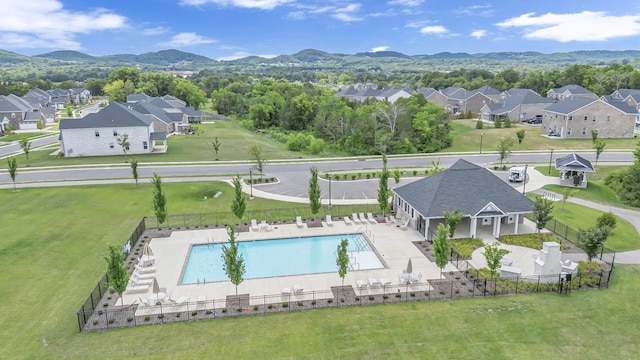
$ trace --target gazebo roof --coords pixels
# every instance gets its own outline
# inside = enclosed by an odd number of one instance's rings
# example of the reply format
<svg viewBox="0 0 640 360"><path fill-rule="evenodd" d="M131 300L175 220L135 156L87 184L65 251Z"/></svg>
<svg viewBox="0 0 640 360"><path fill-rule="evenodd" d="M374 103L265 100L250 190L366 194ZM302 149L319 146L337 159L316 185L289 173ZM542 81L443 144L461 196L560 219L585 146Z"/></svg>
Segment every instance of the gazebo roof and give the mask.
<svg viewBox="0 0 640 360"><path fill-rule="evenodd" d="M581 171L584 172L596 172L590 161L574 153L568 155L561 158L556 159L555 164L555 168L558 170Z"/></svg>

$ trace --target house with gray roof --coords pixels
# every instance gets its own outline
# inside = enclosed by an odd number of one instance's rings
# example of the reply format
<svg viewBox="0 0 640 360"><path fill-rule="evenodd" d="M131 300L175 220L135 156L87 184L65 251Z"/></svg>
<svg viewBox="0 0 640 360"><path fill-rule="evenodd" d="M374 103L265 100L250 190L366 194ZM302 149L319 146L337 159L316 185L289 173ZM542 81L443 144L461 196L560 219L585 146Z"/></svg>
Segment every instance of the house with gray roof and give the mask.
<svg viewBox="0 0 640 360"><path fill-rule="evenodd" d="M553 104L555 100L543 97L532 91L520 91L521 89L513 89L502 93L503 98L496 102L487 104L480 109L479 118L486 122L494 122L497 120L504 121L507 117L512 121L522 121L539 116L542 117L545 108Z"/></svg>
<svg viewBox="0 0 640 360"><path fill-rule="evenodd" d="M560 172L560 185L567 186L571 186L583 188L587 188L587 178L586 174L596 172L590 161L575 153L570 154L555 160L555 168Z"/></svg>
<svg viewBox="0 0 640 360"><path fill-rule="evenodd" d="M634 107L640 111L640 89L617 89L610 95L612 99L627 102L629 105Z"/></svg>
<svg viewBox="0 0 640 360"><path fill-rule="evenodd" d="M547 97L562 101L573 98L580 97L594 99L599 97L594 93L579 85L567 85L559 88L553 88L547 91Z"/></svg>
<svg viewBox="0 0 640 360"><path fill-rule="evenodd" d="M633 138L636 120L638 116L638 110L625 102L619 101L608 102L600 98L577 97L555 103L544 109L541 130L543 134L550 134L564 138L591 138L591 131L597 132L599 138Z"/></svg>
<svg viewBox="0 0 640 360"><path fill-rule="evenodd" d="M33 113L40 115L38 107L33 105L26 100L13 94L7 95L0 95L0 119L7 118L13 130L36 129L38 128L34 123L32 127ZM29 121L25 122L28 117Z"/></svg>
<svg viewBox="0 0 640 360"><path fill-rule="evenodd" d="M460 158L449 168L441 172L393 189L393 210L409 221L410 226L421 233L426 240L431 240L439 222L444 222L444 211L454 212L457 208L464 216L464 220L457 228L462 229L468 225L470 237L476 237L479 229L490 229L494 237L498 237L504 233L517 234L519 227L524 221L524 215L533 211L533 202L517 190L485 168L476 165Z"/></svg>
<svg viewBox="0 0 640 360"><path fill-rule="evenodd" d="M448 105L448 98L440 91L433 88L424 88L424 87L417 90L417 92L421 93L425 98L429 102L436 104L444 108Z"/></svg>
<svg viewBox="0 0 640 360"><path fill-rule="evenodd" d="M119 103L113 102L98 112L90 114L80 119L61 119L60 124L60 130L61 152L67 157L122 155L124 151L117 142L123 134L127 134L130 145L127 154L147 154L154 151L167 152L166 132L155 132L154 122L151 118L131 109L127 106ZM161 141L162 145L157 144Z"/></svg>

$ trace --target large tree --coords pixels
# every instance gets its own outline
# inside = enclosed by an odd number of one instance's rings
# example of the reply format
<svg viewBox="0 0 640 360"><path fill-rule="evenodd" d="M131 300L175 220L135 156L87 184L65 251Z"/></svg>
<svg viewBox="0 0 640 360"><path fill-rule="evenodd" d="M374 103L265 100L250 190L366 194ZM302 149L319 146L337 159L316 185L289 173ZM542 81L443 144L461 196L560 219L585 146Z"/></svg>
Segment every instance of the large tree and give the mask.
<svg viewBox="0 0 640 360"><path fill-rule="evenodd" d="M109 253L105 258L108 267L107 272L109 286L120 296L122 306L124 306L122 295L126 289L129 278L129 274L125 265L124 262L126 256L122 253L120 245L112 244L108 246Z"/></svg>
<svg viewBox="0 0 640 360"><path fill-rule="evenodd" d="M535 198L533 212L533 216L538 234L553 217L551 214L554 205L552 201L539 196Z"/></svg>
<svg viewBox="0 0 640 360"><path fill-rule="evenodd" d="M321 207L321 202L320 198L321 192L320 187L318 181L318 169L314 166L310 167L311 177L309 181L309 186L308 193L310 204L310 209L313 216L317 215Z"/></svg>
<svg viewBox="0 0 640 360"><path fill-rule="evenodd" d="M342 285L344 285L344 279L347 273L349 261L348 252L347 254L348 244L349 244L348 239L343 238L337 250L336 264L338 268L338 273L342 281Z"/></svg>
<svg viewBox="0 0 640 360"><path fill-rule="evenodd" d="M388 186L389 172L387 168L387 159L384 153L382 156L383 165L380 176L379 180L378 195L378 203L382 213L384 217L384 215L389 208L389 202L388 200L390 191Z"/></svg>
<svg viewBox="0 0 640 360"><path fill-rule="evenodd" d="M8 168L9 174L12 180L14 189L13 191L15 192L17 191L16 186L15 180L17 172L18 164L17 166L17 161L15 158L11 157L7 159L8 164Z"/></svg>
<svg viewBox="0 0 640 360"><path fill-rule="evenodd" d="M163 191L162 186L162 180L160 176L154 173L151 181L154 187L153 194L153 209L159 225L163 224L167 218L167 206L166 197Z"/></svg>
<svg viewBox="0 0 640 360"><path fill-rule="evenodd" d="M234 215L240 220L243 218L246 208L246 199L244 194L242 190L242 182L238 174L233 180L234 192L234 197L231 205L231 209Z"/></svg>
<svg viewBox="0 0 640 360"><path fill-rule="evenodd" d="M436 264L440 270L440 276L442 276L442 270L447 264L450 258L451 254L451 250L449 241L448 237L449 231L449 227L441 223L440 222L437 229L436 234L433 240L433 255L435 259Z"/></svg>
<svg viewBox="0 0 640 360"><path fill-rule="evenodd" d="M223 269L228 278L230 279L231 283L235 285L236 294L237 296L237 286L243 281L243 277L246 271L243 256L240 252L235 237L235 232L231 227L227 227L227 232L229 236L229 245L222 245L222 251Z"/></svg>

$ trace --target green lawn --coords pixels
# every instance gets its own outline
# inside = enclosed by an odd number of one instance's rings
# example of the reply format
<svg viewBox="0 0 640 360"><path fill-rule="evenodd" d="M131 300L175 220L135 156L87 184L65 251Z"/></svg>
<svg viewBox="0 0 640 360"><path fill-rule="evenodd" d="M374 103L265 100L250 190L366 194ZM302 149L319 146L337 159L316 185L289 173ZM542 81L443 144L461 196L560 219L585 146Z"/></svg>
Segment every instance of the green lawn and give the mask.
<svg viewBox="0 0 640 360"><path fill-rule="evenodd" d="M511 128L502 128L498 129L485 123L484 129L476 129L476 120L453 120L451 123L453 131L451 133L454 139L452 147L443 150L443 152L479 152L480 148L480 142L482 137L482 152L493 152L497 150L497 145L501 137L511 137L514 141L513 151L516 152L522 150L539 150L550 151L551 149L558 150L580 150L593 149L593 143L591 139L565 139L549 138L543 135L539 126L533 126L526 124L513 123L516 125ZM607 145L607 149L633 149L637 148L637 139L632 138L630 139L606 139ZM518 144L516 132L522 129L526 131L522 144Z"/></svg>
<svg viewBox="0 0 640 360"><path fill-rule="evenodd" d="M21 189L17 193L0 189L0 199L3 209L3 234L0 245L0 316L2 320L0 358L167 358L281 358L300 357L309 358L458 357L481 359L510 358L528 358L539 353L545 357L592 358L607 357L612 349L621 352L621 358L637 358L640 354L635 341L639 336L640 321L630 321L636 312L633 304L640 286L640 268L618 266L611 290L575 292L567 296L552 294L513 296L501 298L417 303L312 311L143 327L84 334L78 333L75 313L106 268L103 258L108 243L124 241L142 216L151 214L151 185L146 183L138 189L131 185L120 185ZM212 183L168 183L164 184L170 213L228 211L232 193L228 184ZM255 199L249 203L248 209L290 208L302 205ZM202 192L221 190L224 194L218 199L202 200Z"/></svg>
<svg viewBox="0 0 640 360"><path fill-rule="evenodd" d="M25 133L16 133L11 135L5 136L0 137L0 142L11 142L20 140L24 138L29 139L33 139L50 135L50 134L46 133L34 132L27 132Z"/></svg>

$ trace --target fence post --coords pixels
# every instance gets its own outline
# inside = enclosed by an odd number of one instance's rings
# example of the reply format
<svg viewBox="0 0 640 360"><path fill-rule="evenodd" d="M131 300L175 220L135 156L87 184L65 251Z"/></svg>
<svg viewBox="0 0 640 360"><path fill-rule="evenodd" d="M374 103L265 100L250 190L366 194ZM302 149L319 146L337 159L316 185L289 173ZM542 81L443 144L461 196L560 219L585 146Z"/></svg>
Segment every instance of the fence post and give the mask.
<svg viewBox="0 0 640 360"><path fill-rule="evenodd" d="M485 277L484 281L483 292L483 297L486 297L487 280Z"/></svg>
<svg viewBox="0 0 640 360"><path fill-rule="evenodd" d="M519 277L521 276L517 276L516 279L516 280L515 294L519 294L518 293Z"/></svg>
<svg viewBox="0 0 640 360"><path fill-rule="evenodd" d="M603 270L600 271L598 287L599 289L601 288L601 284L603 275Z"/></svg>

